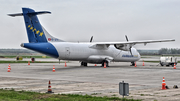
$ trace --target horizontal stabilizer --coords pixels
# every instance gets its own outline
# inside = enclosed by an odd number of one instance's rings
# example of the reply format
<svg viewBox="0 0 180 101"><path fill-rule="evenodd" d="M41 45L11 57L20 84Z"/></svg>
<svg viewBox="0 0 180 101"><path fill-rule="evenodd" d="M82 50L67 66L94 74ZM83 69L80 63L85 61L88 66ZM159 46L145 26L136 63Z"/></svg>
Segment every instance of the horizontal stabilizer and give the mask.
<svg viewBox="0 0 180 101"><path fill-rule="evenodd" d="M22 13L19 13L15 14L7 14L12 17L18 16L22 16L24 14Z"/></svg>
<svg viewBox="0 0 180 101"><path fill-rule="evenodd" d="M47 13L51 14L51 12L47 11L41 11L39 12L35 12L25 13L30 16L30 15L34 15L47 14ZM14 14L7 14L12 17L19 16L23 16L23 13L18 13Z"/></svg>
<svg viewBox="0 0 180 101"><path fill-rule="evenodd" d="M48 11L39 11L41 12L36 12L26 13L29 15L36 15L45 14L49 13L50 14L52 13Z"/></svg>

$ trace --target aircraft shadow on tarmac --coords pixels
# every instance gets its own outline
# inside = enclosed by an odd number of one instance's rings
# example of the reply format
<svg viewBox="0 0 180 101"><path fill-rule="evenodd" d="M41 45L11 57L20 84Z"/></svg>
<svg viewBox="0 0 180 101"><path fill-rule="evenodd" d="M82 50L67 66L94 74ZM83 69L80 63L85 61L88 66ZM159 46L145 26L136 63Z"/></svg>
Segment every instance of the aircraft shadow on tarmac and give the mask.
<svg viewBox="0 0 180 101"><path fill-rule="evenodd" d="M58 71L62 71L75 70L82 69L80 70L87 69L114 69L112 68L117 69L155 69L170 70L174 70L173 67L168 67L154 66L137 66L137 67L126 65L114 66L106 67L106 68L99 66L86 66L88 67L80 66L68 66L66 67L58 65L55 65L55 70ZM45 67L47 68L43 68L31 69L33 71L38 71L36 72L41 71L52 71L53 67L50 67L50 65L47 66L50 68ZM177 70L179 70L178 68Z"/></svg>

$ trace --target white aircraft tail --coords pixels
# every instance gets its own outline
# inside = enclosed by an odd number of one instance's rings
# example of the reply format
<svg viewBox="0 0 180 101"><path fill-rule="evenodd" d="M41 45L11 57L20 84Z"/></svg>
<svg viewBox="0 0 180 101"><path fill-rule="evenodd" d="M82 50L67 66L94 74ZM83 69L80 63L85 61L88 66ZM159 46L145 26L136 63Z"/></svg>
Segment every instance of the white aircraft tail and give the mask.
<svg viewBox="0 0 180 101"><path fill-rule="evenodd" d="M43 26L41 26L44 32L46 38L48 42L64 42L64 41L59 39L52 36L47 32Z"/></svg>

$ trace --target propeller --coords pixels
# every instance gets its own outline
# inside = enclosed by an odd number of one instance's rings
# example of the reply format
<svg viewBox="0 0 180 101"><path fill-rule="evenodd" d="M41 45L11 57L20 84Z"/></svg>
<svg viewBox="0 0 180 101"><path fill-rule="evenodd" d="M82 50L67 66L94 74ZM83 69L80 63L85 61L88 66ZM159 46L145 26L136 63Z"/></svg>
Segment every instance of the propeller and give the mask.
<svg viewBox="0 0 180 101"><path fill-rule="evenodd" d="M125 35L127 42L129 41L127 35Z"/></svg>
<svg viewBox="0 0 180 101"><path fill-rule="evenodd" d="M91 43L93 39L93 35L90 40Z"/></svg>
<svg viewBox="0 0 180 101"><path fill-rule="evenodd" d="M132 53L131 49L132 47L131 45L129 49L130 50L131 56L133 56ZM127 42L129 41L127 35L125 35Z"/></svg>

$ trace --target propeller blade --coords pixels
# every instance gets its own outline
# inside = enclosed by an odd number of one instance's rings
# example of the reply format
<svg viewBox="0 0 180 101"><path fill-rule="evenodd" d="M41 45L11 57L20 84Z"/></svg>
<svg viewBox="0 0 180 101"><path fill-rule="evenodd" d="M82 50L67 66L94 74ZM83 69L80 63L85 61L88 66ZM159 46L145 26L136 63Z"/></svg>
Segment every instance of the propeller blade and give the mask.
<svg viewBox="0 0 180 101"><path fill-rule="evenodd" d="M131 54L132 57L133 55L132 54L131 47L132 49L132 45L129 49L129 50ZM129 41L127 35L125 35L127 42Z"/></svg>
<svg viewBox="0 0 180 101"><path fill-rule="evenodd" d="M130 50L131 56L134 56L132 54L131 47Z"/></svg>
<svg viewBox="0 0 180 101"><path fill-rule="evenodd" d="M127 42L129 41L127 35L125 35Z"/></svg>
<svg viewBox="0 0 180 101"><path fill-rule="evenodd" d="M132 53L131 49L132 47L129 48L131 55L132 56L133 56Z"/></svg>
<svg viewBox="0 0 180 101"><path fill-rule="evenodd" d="M90 40L91 43L93 39L93 35Z"/></svg>

